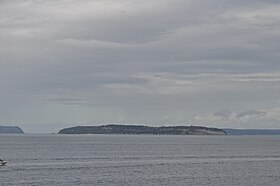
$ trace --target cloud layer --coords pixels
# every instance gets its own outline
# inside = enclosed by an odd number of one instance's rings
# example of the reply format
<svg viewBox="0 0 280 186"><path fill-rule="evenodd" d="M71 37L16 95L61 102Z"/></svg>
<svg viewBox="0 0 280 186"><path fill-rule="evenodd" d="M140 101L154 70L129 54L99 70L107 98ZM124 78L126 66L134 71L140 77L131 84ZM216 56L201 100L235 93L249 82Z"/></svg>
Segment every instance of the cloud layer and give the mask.
<svg viewBox="0 0 280 186"><path fill-rule="evenodd" d="M194 116L193 118L193 122L211 123L217 126L222 127L226 127L230 126L233 128L279 128L278 122L279 124L280 120L280 109L278 108L272 108L274 109L269 109L249 110L238 113L231 112L227 110L225 110L217 111L216 113L204 116Z"/></svg>
<svg viewBox="0 0 280 186"><path fill-rule="evenodd" d="M266 114L273 112L271 119L256 118L240 122L239 127L263 128L270 127L280 127L278 118L280 105L279 93L280 89L280 44L280 2L273 0L266 1L236 0L171 0L135 1L127 0L59 0L53 1L13 0L15 1L0 1L0 102L0 121L4 124L35 124L36 130L30 127L30 131L39 131L44 124L44 131L55 130L55 124L96 123L116 122L123 123L144 123L158 125L166 123L179 124L193 122L200 124L230 127L235 120L225 117L222 121L214 119L214 122L207 121L208 116L219 117L219 110L232 110L236 120L242 120L240 113L247 110L266 110ZM227 112L221 112L220 115L232 115ZM47 124L53 124L48 130ZM194 119L194 116L205 119Z"/></svg>

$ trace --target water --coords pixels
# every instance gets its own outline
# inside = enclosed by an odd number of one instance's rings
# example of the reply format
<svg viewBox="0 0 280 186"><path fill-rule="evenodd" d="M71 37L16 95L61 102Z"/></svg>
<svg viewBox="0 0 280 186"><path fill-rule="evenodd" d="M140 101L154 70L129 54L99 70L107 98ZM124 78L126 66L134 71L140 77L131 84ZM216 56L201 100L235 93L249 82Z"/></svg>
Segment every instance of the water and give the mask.
<svg viewBox="0 0 280 186"><path fill-rule="evenodd" d="M8 165L0 167L0 185L70 185L124 185L173 185L242 185L280 185L280 136L160 136L138 135L19 135L0 135L0 157L8 161Z"/></svg>

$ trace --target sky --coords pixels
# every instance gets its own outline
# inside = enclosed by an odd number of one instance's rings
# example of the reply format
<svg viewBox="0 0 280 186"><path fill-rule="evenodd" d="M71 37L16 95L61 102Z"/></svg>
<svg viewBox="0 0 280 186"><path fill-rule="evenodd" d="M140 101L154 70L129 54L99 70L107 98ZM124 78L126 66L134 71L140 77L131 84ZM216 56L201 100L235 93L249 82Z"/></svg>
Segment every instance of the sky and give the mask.
<svg viewBox="0 0 280 186"><path fill-rule="evenodd" d="M227 128L280 128L280 2L276 0L154 0L147 1L137 0L0 0L0 125L12 126L17 125L29 133L37 132L42 133L56 132L65 127L80 125L94 125L111 123L132 124L142 124L154 126L171 125L197 125Z"/></svg>

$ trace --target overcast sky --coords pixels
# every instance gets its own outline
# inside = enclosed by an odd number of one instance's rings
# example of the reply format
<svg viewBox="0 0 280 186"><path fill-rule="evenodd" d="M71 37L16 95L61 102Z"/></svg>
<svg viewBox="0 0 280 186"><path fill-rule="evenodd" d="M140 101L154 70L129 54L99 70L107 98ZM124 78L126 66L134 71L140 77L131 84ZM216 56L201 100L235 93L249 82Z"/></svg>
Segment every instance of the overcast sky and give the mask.
<svg viewBox="0 0 280 186"><path fill-rule="evenodd" d="M27 132L55 132L64 127L79 125L93 125L111 123L159 125L200 125L216 127L247 128L280 128L280 0L152 0L148 1L136 0L0 0L0 125L19 125Z"/></svg>

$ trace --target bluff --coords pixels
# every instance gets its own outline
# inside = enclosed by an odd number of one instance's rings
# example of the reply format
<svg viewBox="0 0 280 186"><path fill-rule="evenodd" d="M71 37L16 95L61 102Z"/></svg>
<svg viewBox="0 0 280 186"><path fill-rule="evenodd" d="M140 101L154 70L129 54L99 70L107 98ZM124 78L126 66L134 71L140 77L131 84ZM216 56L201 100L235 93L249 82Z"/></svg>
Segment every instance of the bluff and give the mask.
<svg viewBox="0 0 280 186"><path fill-rule="evenodd" d="M16 126L0 126L0 134L24 134L24 132L20 127Z"/></svg>
<svg viewBox="0 0 280 186"><path fill-rule="evenodd" d="M65 128L59 131L59 134L142 134L163 135L226 135L226 132L221 129L204 127L200 126L171 126L153 127L141 125L117 125L109 124L111 125L91 126L78 126L69 128Z"/></svg>

